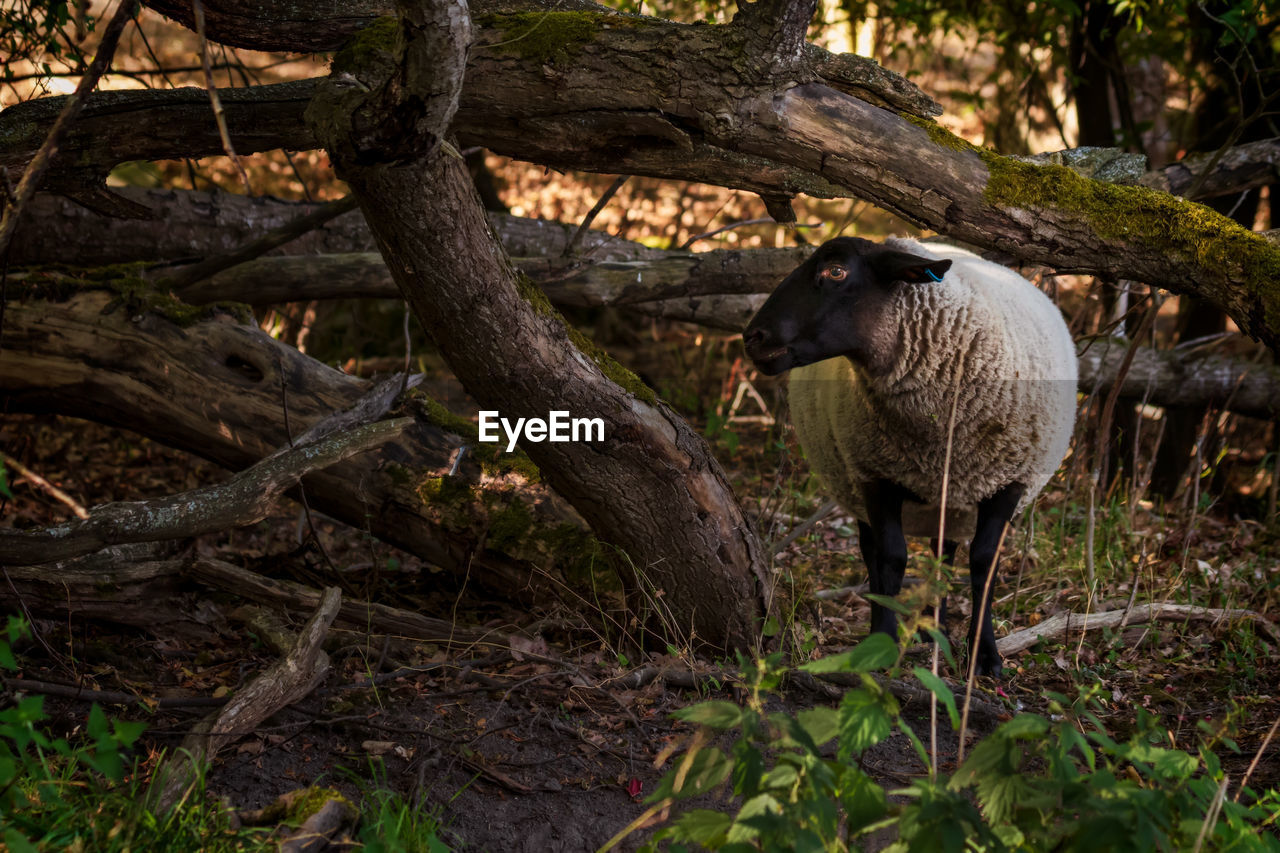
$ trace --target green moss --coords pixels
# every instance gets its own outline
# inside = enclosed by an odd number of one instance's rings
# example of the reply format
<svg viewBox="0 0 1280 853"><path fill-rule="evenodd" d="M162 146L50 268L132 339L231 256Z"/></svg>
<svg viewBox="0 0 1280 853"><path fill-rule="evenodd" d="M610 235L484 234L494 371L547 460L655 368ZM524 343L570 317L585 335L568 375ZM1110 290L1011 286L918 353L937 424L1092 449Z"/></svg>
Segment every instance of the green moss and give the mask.
<svg viewBox="0 0 1280 853"><path fill-rule="evenodd" d="M334 73L354 73L370 68L375 64L391 60L395 57L401 32L400 20L393 16L385 16L377 19L356 32L334 56L330 67Z"/></svg>
<svg viewBox="0 0 1280 853"><path fill-rule="evenodd" d="M1266 329L1280 330L1280 248L1211 209L1167 193L1145 187L1092 180L1067 167L1054 164L1034 164L1012 158L973 145L930 120L908 115L902 117L924 130L934 144L950 150L974 152L986 165L989 175L983 198L994 206L1064 211L1080 216L1098 236L1108 240L1141 245L1148 251L1153 249L1202 268L1219 268L1242 286L1257 307L1250 318L1256 325L1248 330L1257 335Z"/></svg>
<svg viewBox="0 0 1280 853"><path fill-rule="evenodd" d="M1140 244L1204 268L1221 268L1263 306L1257 319L1269 329L1280 329L1280 248L1210 208L1147 187L1113 184L1089 179L1064 166L1030 164L986 151L978 151L990 171L984 198L993 205L1034 209L1057 209L1079 214L1098 235L1106 239Z"/></svg>
<svg viewBox="0 0 1280 853"><path fill-rule="evenodd" d="M540 478L538 467L523 451L517 450L511 453L507 453L503 442L480 442L478 428L469 420L453 413L442 404L420 391L412 391L408 396L408 402L411 409L425 418L429 423L463 438L469 446L468 450L480 464L483 471L493 477L514 472L530 483L538 482Z"/></svg>
<svg viewBox="0 0 1280 853"><path fill-rule="evenodd" d="M262 824L279 823L287 823L291 825L299 825L316 813L330 801L340 802L349 819L354 819L358 814L358 809L348 800L336 790L329 788L312 787L293 791L280 797L263 811L261 819Z"/></svg>
<svg viewBox="0 0 1280 853"><path fill-rule="evenodd" d="M191 305L157 288L154 283L141 276L150 263L139 262L88 268L50 265L9 285L11 298L34 299L63 302L82 292L101 290L113 292L117 297L107 305L107 312L123 306L132 314L147 312L158 314L181 328L186 328L220 314L230 314L240 323L253 323L252 310L245 304L233 302L219 302L200 305Z"/></svg>
<svg viewBox="0 0 1280 853"><path fill-rule="evenodd" d="M592 41L607 23L625 23L627 18L585 11L566 12L533 12L477 16L476 22L481 27L493 29L502 33L502 38L488 48L547 64L563 64L579 53L584 45Z"/></svg>
<svg viewBox="0 0 1280 853"><path fill-rule="evenodd" d="M631 394L649 405L656 405L658 401L656 393L631 371L621 365L580 331L564 320L563 316L554 308L543 291L525 275L517 272L517 287L520 294L538 313L557 319L564 327L570 340L576 348L594 361L607 378Z"/></svg>
<svg viewBox="0 0 1280 853"><path fill-rule="evenodd" d="M951 132L932 120L908 114L902 114L902 118L924 130L935 144L941 147L956 151L981 151L978 147Z"/></svg>
<svg viewBox="0 0 1280 853"><path fill-rule="evenodd" d="M523 502L517 499L513 499L503 507L490 514L487 536L487 546L508 553L515 551L526 541L528 534L534 523L533 516Z"/></svg>
<svg viewBox="0 0 1280 853"><path fill-rule="evenodd" d="M419 482L416 492L423 503L429 506L442 509L455 509L469 507L474 501L475 496L471 487L459 477L427 477Z"/></svg>

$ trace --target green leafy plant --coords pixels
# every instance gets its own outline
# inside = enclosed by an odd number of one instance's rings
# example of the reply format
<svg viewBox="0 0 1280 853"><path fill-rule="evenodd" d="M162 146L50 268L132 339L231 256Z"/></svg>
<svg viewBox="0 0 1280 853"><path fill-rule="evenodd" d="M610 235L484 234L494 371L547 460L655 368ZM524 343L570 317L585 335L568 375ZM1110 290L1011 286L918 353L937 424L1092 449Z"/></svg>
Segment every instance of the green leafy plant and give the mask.
<svg viewBox="0 0 1280 853"><path fill-rule="evenodd" d="M900 711L898 701L872 672L887 668L895 676L901 660L898 647L884 635L874 635L850 650L800 667L811 674L853 673L862 684L848 691L836 707L814 707L792 715L765 711L765 698L787 675L777 655L743 666L748 698L742 706L719 699L682 709L676 716L699 727L650 799L652 807L634 826L684 800L728 787L740 805L735 809L688 809L657 832L646 849L669 849L857 851L873 831L882 845L884 832L897 834L888 851L1028 850L1280 850L1280 842L1269 829L1280 815L1280 794L1235 787L1241 803L1226 795L1230 784L1213 749L1235 745L1209 730L1195 753L1160 746L1157 719L1143 715L1130 738L1113 740L1096 715L1098 686L1082 687L1076 700L1049 695L1050 717L1020 714L981 740L953 774L929 773L929 753ZM921 761L922 775L904 788L887 791L862 769L865 755L896 731L903 735ZM957 702L945 682L929 670L917 666L912 673L942 704L954 729L959 727ZM726 749L718 745L728 734L734 739Z"/></svg>

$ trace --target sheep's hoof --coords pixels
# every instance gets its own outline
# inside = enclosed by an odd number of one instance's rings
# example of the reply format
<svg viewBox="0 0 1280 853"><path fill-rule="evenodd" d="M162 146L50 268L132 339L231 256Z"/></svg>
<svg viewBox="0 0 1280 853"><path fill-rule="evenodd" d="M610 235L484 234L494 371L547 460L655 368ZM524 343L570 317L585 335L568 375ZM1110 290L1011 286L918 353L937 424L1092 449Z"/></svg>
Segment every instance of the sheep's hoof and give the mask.
<svg viewBox="0 0 1280 853"><path fill-rule="evenodd" d="M1001 658L998 653L991 655L985 655L980 652L978 656L975 669L976 675L990 677L998 680L1002 677L1003 671L1003 663Z"/></svg>

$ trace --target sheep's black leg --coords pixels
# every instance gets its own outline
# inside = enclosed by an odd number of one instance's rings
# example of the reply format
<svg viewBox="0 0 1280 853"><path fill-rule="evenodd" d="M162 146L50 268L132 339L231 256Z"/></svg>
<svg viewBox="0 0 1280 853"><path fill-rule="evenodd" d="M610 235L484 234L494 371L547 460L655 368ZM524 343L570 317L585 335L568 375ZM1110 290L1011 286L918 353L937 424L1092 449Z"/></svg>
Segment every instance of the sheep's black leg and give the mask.
<svg viewBox="0 0 1280 853"><path fill-rule="evenodd" d="M995 571L1000 542L1006 525L1011 518L1025 490L1025 485L1014 482L978 504L977 529L970 548L970 568L973 597L972 619L969 634L970 653L976 655L976 674L998 677L1002 674L1002 660L997 650L992 622L989 593L984 599L988 574Z"/></svg>
<svg viewBox="0 0 1280 853"><path fill-rule="evenodd" d="M907 561L907 546L901 523L902 504L912 493L891 481L881 479L864 485L863 490L864 503L868 516L867 527L871 535L867 537L860 524L860 534L871 543L871 558L868 562L869 580L872 594L895 597L900 591ZM897 641L897 620L894 611L873 602L872 609L871 631L888 634ZM864 559L868 557L867 546L863 546Z"/></svg>

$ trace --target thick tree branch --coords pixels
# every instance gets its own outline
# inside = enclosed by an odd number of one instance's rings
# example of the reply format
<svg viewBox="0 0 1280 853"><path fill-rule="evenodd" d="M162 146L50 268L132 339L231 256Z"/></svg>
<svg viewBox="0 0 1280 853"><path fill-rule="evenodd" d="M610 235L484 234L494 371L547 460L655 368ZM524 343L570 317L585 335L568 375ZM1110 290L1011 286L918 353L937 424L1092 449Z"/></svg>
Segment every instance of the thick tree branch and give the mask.
<svg viewBox="0 0 1280 853"><path fill-rule="evenodd" d="M0 216L0 255L4 254L9 245L24 207L35 194L43 177L62 146L64 139L80 113L89 94L110 65L121 34L138 9L137 0L127 0L119 5L104 32L96 54L74 91L61 106L58 116L31 161L27 164L12 199L5 193L3 212Z"/></svg>
<svg viewBox="0 0 1280 853"><path fill-rule="evenodd" d="M1139 180L1143 185L1184 197L1212 166L1194 198L1204 198L1242 192L1251 188L1277 183L1280 179L1280 137L1237 145L1230 149L1215 162L1215 154L1193 154L1180 161L1147 173Z"/></svg>
<svg viewBox="0 0 1280 853"><path fill-rule="evenodd" d="M109 504L95 508L87 519L68 522L39 531L23 531L0 527L0 551L9 565L25 565L73 558L115 544L183 538L255 523L268 515L277 495L296 484L306 474L371 449L400 434L412 420L403 418L366 425L295 448L267 459L218 484L163 498Z"/></svg>
<svg viewBox="0 0 1280 853"><path fill-rule="evenodd" d="M185 738L180 749L157 768L152 789L153 807L161 815L177 803L223 747L253 732L259 724L281 709L302 699L318 686L329 671L329 658L322 648L322 643L340 608L342 597L339 588L333 587L325 590L321 603L297 636L294 648L235 694L226 706L212 713Z"/></svg>

